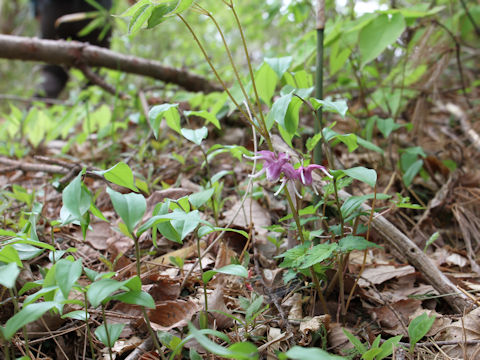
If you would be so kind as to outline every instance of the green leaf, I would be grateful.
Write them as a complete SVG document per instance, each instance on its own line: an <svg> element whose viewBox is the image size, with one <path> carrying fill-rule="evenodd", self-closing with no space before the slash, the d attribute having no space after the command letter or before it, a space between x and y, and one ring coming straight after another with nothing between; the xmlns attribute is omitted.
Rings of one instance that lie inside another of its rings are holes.
<svg viewBox="0 0 480 360"><path fill-rule="evenodd" d="M125 224L129 232L132 234L135 227L140 221L145 213L146 207L146 200L142 195L133 193L126 194L122 194L117 192L112 189L107 187L107 192L110 196L114 209L121 218Z"/></svg>
<svg viewBox="0 0 480 360"><path fill-rule="evenodd" d="M326 100L322 100L314 98L310 98L310 102L316 111L321 105L324 111L333 112L333 113L337 113L343 117L341 118L344 118L348 110L348 106L346 101L344 100L334 101Z"/></svg>
<svg viewBox="0 0 480 360"><path fill-rule="evenodd" d="M214 188L210 188L190 195L189 196L188 198L190 202L195 208L199 208L200 207L208 201L212 196L214 192Z"/></svg>
<svg viewBox="0 0 480 360"><path fill-rule="evenodd" d="M82 263L81 258L74 262L65 259L61 259L56 263L55 268L55 275L56 281L64 297L67 298L73 285L74 285L81 275L82 271Z"/></svg>
<svg viewBox="0 0 480 360"><path fill-rule="evenodd" d="M180 133L181 130L180 125L180 120L177 108L179 104L161 104L153 107L149 112L148 117L150 125L156 139L158 139L159 132L161 120L168 115L167 124L174 130ZM171 113L176 113L177 117L173 114Z"/></svg>
<svg viewBox="0 0 480 360"><path fill-rule="evenodd" d="M347 358L331 354L321 349L317 348L310 348L298 346L294 346L284 354L290 359L301 360L311 360L315 359L322 360L347 360Z"/></svg>
<svg viewBox="0 0 480 360"><path fill-rule="evenodd" d="M5 264L15 263L18 267L23 268L23 264L15 247L11 245L5 245L0 251L0 262L7 263Z"/></svg>
<svg viewBox="0 0 480 360"><path fill-rule="evenodd" d="M394 347L396 347L400 341L402 337L402 335L398 335L398 336L393 337L386 340L383 343L380 347L381 352L380 352L376 355L376 359L379 360L383 359L389 356L393 353Z"/></svg>
<svg viewBox="0 0 480 360"><path fill-rule="evenodd" d="M247 231L230 228L214 227L210 225L207 225L200 227L197 232L198 237L200 238L211 233L216 232L227 231L237 233L247 238L249 237L248 233L246 232Z"/></svg>
<svg viewBox="0 0 480 360"><path fill-rule="evenodd" d="M339 134L334 137L348 146L347 147L349 152L353 152L356 148L358 148L357 140L357 136L354 134Z"/></svg>
<svg viewBox="0 0 480 360"><path fill-rule="evenodd" d="M416 161L410 166L402 177L402 178L404 182L407 187L410 186L413 180L423 166L423 159L419 159Z"/></svg>
<svg viewBox="0 0 480 360"><path fill-rule="evenodd" d="M275 101L268 115L266 120L267 124L267 128L270 130L275 121L279 124L285 129L285 118L288 108L293 96L293 90L291 92L281 97Z"/></svg>
<svg viewBox="0 0 480 360"><path fill-rule="evenodd" d="M265 61L255 75L255 81L258 93L261 100L270 107L271 105L271 100L274 94L277 83L279 78L273 69L272 69Z"/></svg>
<svg viewBox="0 0 480 360"><path fill-rule="evenodd" d="M8 342L16 332L18 330L27 324L37 320L47 311L54 307L58 305L56 302L42 302L40 303L35 303L27 305L21 310L8 320L3 329L3 336Z"/></svg>
<svg viewBox="0 0 480 360"><path fill-rule="evenodd" d="M357 140L356 138L358 145L359 145L365 148L379 153L383 155L384 153L384 151L379 147L371 142L364 139L358 136L357 135Z"/></svg>
<svg viewBox="0 0 480 360"><path fill-rule="evenodd" d="M153 4L149 3L145 3L137 9L135 13L132 16L131 21L130 19L128 30L131 35L136 34L150 17L152 13L154 8Z"/></svg>
<svg viewBox="0 0 480 360"><path fill-rule="evenodd" d="M86 322L90 317L88 313L87 313L83 310L74 310L76 311L72 311L61 316L62 319L69 318Z"/></svg>
<svg viewBox="0 0 480 360"><path fill-rule="evenodd" d="M101 324L94 332L96 336L104 345L109 347L113 347L115 343L118 339L125 325L126 324L107 324L105 329L105 324ZM107 338L107 334L106 330L108 330L108 332L109 336ZM109 343L108 339L109 337L110 341Z"/></svg>
<svg viewBox="0 0 480 360"><path fill-rule="evenodd" d="M228 358L231 358L232 352L226 348L212 341L200 331L195 328L190 322L187 328L189 328L189 332L197 341L200 345L208 351L216 355Z"/></svg>
<svg viewBox="0 0 480 360"><path fill-rule="evenodd" d="M284 119L284 128L292 137L297 132L299 121L299 111L303 103L299 98L295 96L292 99L287 109L287 112Z"/></svg>
<svg viewBox="0 0 480 360"><path fill-rule="evenodd" d="M202 279L204 283L207 283L215 274L220 273L224 274L240 276L240 277L247 278L248 276L248 271L242 265L230 264L216 270L211 270L207 271L202 275Z"/></svg>
<svg viewBox="0 0 480 360"><path fill-rule="evenodd" d="M107 180L117 185L125 187L134 191L139 192L134 182L134 176L132 171L130 167L124 162L120 162L107 170L101 171L95 171L93 172L103 177Z"/></svg>
<svg viewBox="0 0 480 360"><path fill-rule="evenodd" d="M167 19L167 15L176 7L173 5L159 4L154 6L153 10L148 20L148 24L146 28L151 29L163 22Z"/></svg>
<svg viewBox="0 0 480 360"><path fill-rule="evenodd" d="M364 354L367 350L366 346L355 336L349 331L344 328L342 328L342 330L345 335L354 346L356 350L357 350L359 354Z"/></svg>
<svg viewBox="0 0 480 360"><path fill-rule="evenodd" d="M293 59L290 55L286 57L272 58L264 58L264 62L270 66L276 74L277 75L279 79L281 79L284 73L287 71L291 64Z"/></svg>
<svg viewBox="0 0 480 360"><path fill-rule="evenodd" d="M252 316L259 311L263 303L264 299L264 297L262 296L257 296L253 302L247 307L245 315L246 321L248 322L252 321Z"/></svg>
<svg viewBox="0 0 480 360"><path fill-rule="evenodd" d="M0 266L0 285L1 285L7 288L11 289L15 286L16 280L20 272L20 270L15 262L12 262L6 265Z"/></svg>
<svg viewBox="0 0 480 360"><path fill-rule="evenodd" d="M135 305L143 306L147 308L155 309L155 304L154 300L151 295L143 291L130 291L124 293L113 296L112 299L120 301L124 303Z"/></svg>
<svg viewBox="0 0 480 360"><path fill-rule="evenodd" d="M362 67L382 53L389 45L393 44L404 31L406 26L404 16L398 13L393 15L389 18L387 14L380 14L362 29L359 35L359 48L361 55L361 67Z"/></svg>
<svg viewBox="0 0 480 360"><path fill-rule="evenodd" d="M435 316L429 317L425 311L423 314L413 319L410 323L408 327L408 332L410 340L410 351L414 351L413 350L416 344L419 340L425 336L432 326L435 320Z"/></svg>
<svg viewBox="0 0 480 360"><path fill-rule="evenodd" d="M346 175L350 177L363 182L371 186L372 187L374 187L376 183L377 177L376 171L372 169L368 169L364 167L354 167L354 168L342 170Z"/></svg>
<svg viewBox="0 0 480 360"><path fill-rule="evenodd" d="M361 251L370 248L374 247L381 248L380 246L372 242L367 241L366 239L360 236L347 235L339 241L339 250L345 253L350 251L357 250Z"/></svg>
<svg viewBox="0 0 480 360"><path fill-rule="evenodd" d="M362 355L362 359L365 360L373 360L381 351L381 349L377 347L375 347L371 346L373 347L371 348Z"/></svg>
<svg viewBox="0 0 480 360"><path fill-rule="evenodd" d="M381 13L389 14L393 14L400 13L406 18L413 18L413 19L430 16L435 14L443 10L446 6L436 6L432 8L428 8L430 7L428 3L420 3L415 5L404 8L396 9L391 9L383 11Z"/></svg>
<svg viewBox="0 0 480 360"><path fill-rule="evenodd" d="M151 4L151 1L149 0L141 0L137 2L130 7L125 10L121 15L120 13L120 17L130 17L134 15L138 10L138 9L147 4Z"/></svg>
<svg viewBox="0 0 480 360"><path fill-rule="evenodd" d="M323 243L315 246L308 250L304 257L302 264L297 268L302 269L306 269L310 267L320 263L330 258L331 258L338 246L336 243Z"/></svg>
<svg viewBox="0 0 480 360"><path fill-rule="evenodd" d="M139 291L141 288L141 283L139 278L136 276L132 278L124 281L117 281L113 279L103 279L96 281L90 285L87 291L87 298L90 303L95 307L99 305L108 297L113 293L125 286L129 288L134 291Z"/></svg>
<svg viewBox="0 0 480 360"><path fill-rule="evenodd" d="M392 118L382 119L377 117L376 119L376 123L379 130L385 138L388 138L392 131L394 131L403 126L399 124L396 124Z"/></svg>
<svg viewBox="0 0 480 360"><path fill-rule="evenodd" d="M184 111L184 115L188 117L191 116L197 116L201 117L205 119L207 124L212 123L217 129L221 129L221 126L219 121L215 115L214 113L204 110L200 110L202 111Z"/></svg>
<svg viewBox="0 0 480 360"><path fill-rule="evenodd" d="M183 128L181 130L181 134L188 140L196 144L197 145L201 145L202 141L208 136L208 130L205 126L201 128L195 130Z"/></svg>
<svg viewBox="0 0 480 360"><path fill-rule="evenodd" d="M178 14L188 9L192 5L195 0L178 0L177 4L174 10L173 12L172 10L172 14Z"/></svg>
<svg viewBox="0 0 480 360"><path fill-rule="evenodd" d="M259 359L259 355L258 348L253 344L249 342L238 342L233 344L228 347L228 350L232 351L232 353L231 358L235 359L244 360L254 360Z"/></svg>
<svg viewBox="0 0 480 360"><path fill-rule="evenodd" d="M137 236L139 236L145 231L154 226L157 226L159 230L164 236L171 235L174 237L169 240L180 242L197 227L201 220L198 210L196 210L186 213L180 210L176 210L170 213L154 216L141 225L137 232ZM163 232L162 231L165 227L161 227L162 223L169 221L172 227L169 231L174 231L173 233Z"/></svg>
<svg viewBox="0 0 480 360"><path fill-rule="evenodd" d="M65 211L72 216L70 217L62 217L62 218L71 222L76 220L82 223L84 220L84 216L89 209L92 198L90 193L82 184L81 178L83 173L83 171L63 190L62 197L63 205L61 211ZM66 224L64 220L64 224Z"/></svg>
<svg viewBox="0 0 480 360"><path fill-rule="evenodd" d="M190 335L204 348L209 352L219 356L231 359L244 360L257 360L259 357L258 350L253 344L246 342L232 344L228 349L210 340L205 334L211 333L213 331L204 331L210 329L198 330L190 323L188 326Z"/></svg>

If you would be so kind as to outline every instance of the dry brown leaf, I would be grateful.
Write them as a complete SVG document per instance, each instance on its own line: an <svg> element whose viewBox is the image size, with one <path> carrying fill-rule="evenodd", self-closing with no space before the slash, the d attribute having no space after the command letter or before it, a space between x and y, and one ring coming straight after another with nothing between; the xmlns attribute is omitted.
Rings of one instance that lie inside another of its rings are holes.
<svg viewBox="0 0 480 360"><path fill-rule="evenodd" d="M95 222L90 224L92 229L87 232L86 241L94 248L98 250L105 250L108 248L107 241L110 237L114 236L114 233L109 223L103 221Z"/></svg>
<svg viewBox="0 0 480 360"><path fill-rule="evenodd" d="M302 298L301 294L299 293L295 293L286 301L281 305L287 306L291 306L291 308L288 315L288 319L291 320L299 320L303 319Z"/></svg>
<svg viewBox="0 0 480 360"><path fill-rule="evenodd" d="M207 295L208 307L209 313L208 321L210 326L215 326L218 330L227 329L232 327L234 323L232 319L219 312L222 312L230 314L231 312L227 307L225 303L223 287L219 284L213 292ZM204 301L205 300L201 301L201 306L204 307ZM204 299L203 295L201 299Z"/></svg>
<svg viewBox="0 0 480 360"><path fill-rule="evenodd" d="M408 265L400 267L396 267L391 265L387 265L383 266L378 266L365 269L358 283L359 287L367 287L371 284L380 284L388 280L398 277L404 276L415 272L415 270L412 266Z"/></svg>
<svg viewBox="0 0 480 360"><path fill-rule="evenodd" d="M415 312L420 307L422 302L416 299L409 299L405 300L401 300L388 306L377 307L370 310L373 320L377 321L382 328L383 331L393 335L399 335L397 334L407 335L407 334L401 322L402 320L405 327L409 325L409 316Z"/></svg>
<svg viewBox="0 0 480 360"><path fill-rule="evenodd" d="M124 254L129 251L134 247L134 241L126 236L116 233L114 235L106 240L107 248L113 259L115 259L118 254Z"/></svg>
<svg viewBox="0 0 480 360"><path fill-rule="evenodd" d="M301 323L299 330L301 334L301 339L299 342L300 345L305 346L310 345L312 338L312 333L319 331L323 326L326 334L329 330L330 324L330 315L326 315L316 316L312 318L308 317L304 318Z"/></svg>
<svg viewBox="0 0 480 360"><path fill-rule="evenodd" d="M156 308L148 311L148 312L152 327L156 331L167 331L177 327L181 327L186 326L193 316L199 309L198 305L194 302L190 300L187 301L178 299L174 301L166 301L156 304Z"/></svg>
<svg viewBox="0 0 480 360"><path fill-rule="evenodd" d="M258 233L257 237L266 237L267 230L264 228L271 225L271 219L270 212L264 208L256 201L250 198L247 198L237 215L238 210L242 205L241 201L239 201L232 206L229 210L224 213L225 223L231 223L234 225L245 228L249 227L250 223L254 223L254 230ZM233 217L237 214L235 218Z"/></svg>
<svg viewBox="0 0 480 360"><path fill-rule="evenodd" d="M149 285L149 290L143 289L143 290L147 291L153 298L156 302L170 300L174 300L178 298L181 290L180 286L181 280L177 278L173 278L169 276L157 274L153 274L148 277L149 280L153 282L153 284Z"/></svg>
<svg viewBox="0 0 480 360"><path fill-rule="evenodd" d="M275 356L275 352L280 350L280 341L277 341L277 339L281 339L285 336L282 333L281 329L277 328L270 327L268 330L267 339L268 346L267 349L267 360L272 360L277 359L277 356Z"/></svg>
<svg viewBox="0 0 480 360"><path fill-rule="evenodd" d="M163 255L156 258L148 262L143 264L141 269L142 273L146 272L156 267L155 265L165 265L170 264L170 257L179 257L183 259L187 259L197 254L197 245L196 243L189 246L186 246ZM206 248L206 245L204 241L200 241L200 246L202 250Z"/></svg>
<svg viewBox="0 0 480 360"><path fill-rule="evenodd" d="M464 340L480 340L480 308L476 308L462 318L452 323L439 332L435 337L435 341L455 341L459 343L456 345L446 345L441 347L442 349L448 356L458 358L463 358L465 353L468 357L468 359L474 359L474 354L479 355L478 352L479 344L464 345ZM475 357L476 360L479 357Z"/></svg>
<svg viewBox="0 0 480 360"><path fill-rule="evenodd" d="M332 323L330 326L330 330L328 334L328 343L332 348L336 349L340 349L342 355L346 355L347 351L354 348L354 346L348 339L341 328L345 328L352 333L355 331L339 323Z"/></svg>
<svg viewBox="0 0 480 360"><path fill-rule="evenodd" d="M117 340L112 348L112 352L116 354L121 355L127 351L133 350L134 349L140 345L143 341L143 340L136 336L133 336L128 339L124 340Z"/></svg>
<svg viewBox="0 0 480 360"><path fill-rule="evenodd" d="M238 255L235 251L228 246L225 242L221 242L218 249L217 255L215 261L215 269L219 269L231 263L231 259L237 257Z"/></svg>

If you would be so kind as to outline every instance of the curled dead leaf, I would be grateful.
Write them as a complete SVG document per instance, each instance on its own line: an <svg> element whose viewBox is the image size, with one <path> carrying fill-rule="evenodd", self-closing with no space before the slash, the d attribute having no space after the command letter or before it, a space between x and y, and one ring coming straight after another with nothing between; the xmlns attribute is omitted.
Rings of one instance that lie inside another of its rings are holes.
<svg viewBox="0 0 480 360"><path fill-rule="evenodd" d="M197 304L190 300L186 301L181 299L173 301L165 301L156 305L156 308L148 311L150 320L152 327L155 331L167 331L177 327L181 327L186 326L193 316L199 309Z"/></svg>

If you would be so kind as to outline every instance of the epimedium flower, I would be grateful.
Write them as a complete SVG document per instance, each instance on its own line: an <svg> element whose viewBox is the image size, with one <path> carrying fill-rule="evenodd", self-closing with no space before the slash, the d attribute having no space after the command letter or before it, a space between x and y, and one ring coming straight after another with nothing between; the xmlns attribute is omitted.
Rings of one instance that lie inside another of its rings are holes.
<svg viewBox="0 0 480 360"><path fill-rule="evenodd" d="M285 153L280 153L277 155L271 151L265 150L261 150L263 151L258 151L256 155L252 157L244 156L245 157L252 160L263 160L264 164L263 169L251 176L254 178L261 176L265 172L266 176L269 181L278 181L283 170L283 166L289 162L289 156Z"/></svg>
<svg viewBox="0 0 480 360"><path fill-rule="evenodd" d="M319 165L315 164L313 164L306 166L307 167L301 166L297 171L299 172L300 178L302 184L308 186L312 185L313 180L312 177L312 171L316 169L317 169L321 170L324 174L331 178L333 178L333 177L327 170L324 166Z"/></svg>
<svg viewBox="0 0 480 360"><path fill-rule="evenodd" d="M317 169L322 171L326 175L332 179L332 176L324 166L313 164L306 166L301 166L296 170L289 161L289 156L285 153L278 153L278 155L273 152L267 150L258 151L254 157L243 156L252 160L263 160L264 164L263 168L255 174L251 175L251 177L256 178L260 176L264 173L269 181L281 181L281 186L274 195L278 195L281 191L289 182L293 185L296 180L299 180L302 185L307 186L311 186L318 195L317 190L313 184L312 172ZM295 186L292 186L297 196L302 199Z"/></svg>
<svg viewBox="0 0 480 360"><path fill-rule="evenodd" d="M298 170L301 183L306 186L312 186L312 187L314 191L318 196L318 191L316 187L313 183L312 172L313 170L318 169L320 170L326 175L330 178L334 178L333 177L327 170L324 166L319 165L315 164L312 164L305 167L301 166Z"/></svg>
<svg viewBox="0 0 480 360"><path fill-rule="evenodd" d="M279 189L275 192L274 196L278 195L289 181L293 183L294 181L299 179L300 177L300 173L288 162L282 166L282 171L284 175L281 181L281 185ZM303 198L302 197L298 192L295 186L293 186L293 188L296 194L299 198Z"/></svg>

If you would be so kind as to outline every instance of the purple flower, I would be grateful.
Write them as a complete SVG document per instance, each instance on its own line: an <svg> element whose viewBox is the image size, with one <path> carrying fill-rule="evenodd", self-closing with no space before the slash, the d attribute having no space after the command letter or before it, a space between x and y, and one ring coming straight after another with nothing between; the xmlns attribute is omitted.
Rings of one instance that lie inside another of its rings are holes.
<svg viewBox="0 0 480 360"><path fill-rule="evenodd" d="M302 184L308 186L312 185L313 180L312 177L312 171L316 169L318 169L325 173L328 177L332 178L332 175L330 175L325 167L320 165L315 164L311 164L306 167L302 166L296 171L298 171L300 176L300 180Z"/></svg>
<svg viewBox="0 0 480 360"><path fill-rule="evenodd" d="M264 160L264 165L261 171L251 176L254 178L261 176L264 172L269 181L278 181L283 172L283 177L281 180L281 185L275 195L277 195L289 181L293 185L296 180L299 180L301 184L308 186L312 186L316 194L318 194L317 189L313 186L312 171L316 169L320 170L329 177L332 178L325 167L320 165L314 164L309 165L306 167L302 166L298 169L295 169L289 161L289 156L285 153L280 153L277 155L273 152L266 150L258 151L256 155L252 157L244 156L245 157L252 160ZM297 191L295 186L292 187L299 198L301 198L301 195Z"/></svg>
<svg viewBox="0 0 480 360"><path fill-rule="evenodd" d="M280 177L284 165L288 163L289 159L288 155L285 153L279 153L278 156L274 153L270 151L265 150L261 151L258 151L257 155L253 157L244 156L252 160L258 159L259 160L264 160L264 165L262 170L252 176L255 178L260 176L266 172L266 176L269 181L277 181Z"/></svg>
<svg viewBox="0 0 480 360"><path fill-rule="evenodd" d="M289 181L294 182L294 181L299 179L300 174L299 173L291 164L287 162L282 167L282 171L284 175L284 176L281 181L281 185L279 189L276 191L275 196L279 194L287 183ZM299 198L303 198L302 197L297 191L295 186L293 186L293 188L296 194Z"/></svg>

